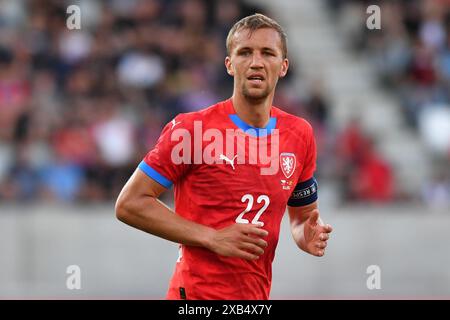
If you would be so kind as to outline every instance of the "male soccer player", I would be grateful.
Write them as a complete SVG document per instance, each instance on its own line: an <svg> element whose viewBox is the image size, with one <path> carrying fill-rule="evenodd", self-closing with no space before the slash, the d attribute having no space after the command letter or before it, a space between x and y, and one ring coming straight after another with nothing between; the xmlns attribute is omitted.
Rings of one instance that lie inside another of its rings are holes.
<svg viewBox="0 0 450 320"><path fill-rule="evenodd" d="M308 122L272 106L277 81L286 75L289 66L285 33L277 22L261 14L254 14L239 21L232 27L227 38L227 54L225 64L228 74L234 77L233 97L200 111L179 115L166 125L155 147L145 157L120 193L116 205L116 217L125 223L149 233L180 244L180 253L167 295L167 299L268 299L271 287L272 265L278 240L281 221L287 205L289 214L292 235L299 248L315 256L323 256L332 227L320 221L317 200L317 183L313 176L316 160L316 148L312 128ZM175 213L157 199L169 187L174 183Z"/></svg>

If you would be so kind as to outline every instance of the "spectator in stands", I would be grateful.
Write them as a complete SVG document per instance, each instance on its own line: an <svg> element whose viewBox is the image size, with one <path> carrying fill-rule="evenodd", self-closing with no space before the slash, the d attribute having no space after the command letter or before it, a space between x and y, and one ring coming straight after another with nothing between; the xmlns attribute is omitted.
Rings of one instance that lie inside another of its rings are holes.
<svg viewBox="0 0 450 320"><path fill-rule="evenodd" d="M350 198L358 201L374 203L390 203L394 198L394 180L392 170L390 166L376 151L372 142L369 142L364 149L360 150L357 160L356 168L350 173Z"/></svg>
<svg viewBox="0 0 450 320"><path fill-rule="evenodd" d="M342 185L343 198L350 201L356 201L385 203L393 200L395 195L395 188L392 170L389 165L376 150L373 143L369 137L364 133L359 124L359 120L355 117L348 125L337 139L337 175Z"/></svg>

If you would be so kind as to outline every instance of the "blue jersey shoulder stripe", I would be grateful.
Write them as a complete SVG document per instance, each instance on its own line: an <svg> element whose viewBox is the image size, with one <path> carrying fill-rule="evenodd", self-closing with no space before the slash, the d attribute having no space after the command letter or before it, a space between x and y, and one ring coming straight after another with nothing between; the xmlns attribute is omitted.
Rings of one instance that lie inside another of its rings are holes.
<svg viewBox="0 0 450 320"><path fill-rule="evenodd" d="M148 176L166 188L170 188L172 185L174 183L159 173L154 169L146 163L142 160L138 167Z"/></svg>

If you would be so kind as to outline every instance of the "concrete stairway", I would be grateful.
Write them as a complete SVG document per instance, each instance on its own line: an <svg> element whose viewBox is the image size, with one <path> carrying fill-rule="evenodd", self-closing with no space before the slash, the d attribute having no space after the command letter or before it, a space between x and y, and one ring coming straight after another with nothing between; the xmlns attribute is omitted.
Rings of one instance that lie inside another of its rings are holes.
<svg viewBox="0 0 450 320"><path fill-rule="evenodd" d="M315 0L279 0L275 1L263 0L254 0L249 2L264 6L274 13L274 18L279 20L288 33L288 44L291 63L295 65L300 74L309 81L317 79L321 80L332 105L332 121L338 130L343 127L355 115L359 116L364 129L374 137L377 143L377 147L394 166L397 183L401 189L413 194L418 193L422 182L429 174L431 166L427 157L427 151L416 135L407 128L401 113L400 106L394 98L381 91L375 83L375 73L367 58L357 58L345 48L344 36L334 22L330 20L323 2ZM297 80L296 85L299 93L303 89L304 81Z"/></svg>

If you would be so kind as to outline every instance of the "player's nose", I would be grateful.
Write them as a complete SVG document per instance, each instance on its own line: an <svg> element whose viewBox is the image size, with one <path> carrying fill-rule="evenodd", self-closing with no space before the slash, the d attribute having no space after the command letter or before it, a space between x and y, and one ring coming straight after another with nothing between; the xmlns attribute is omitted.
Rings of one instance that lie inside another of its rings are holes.
<svg viewBox="0 0 450 320"><path fill-rule="evenodd" d="M252 55L252 59L250 67L253 68L262 68L263 66L262 60L263 61L262 57L260 53L256 53Z"/></svg>

